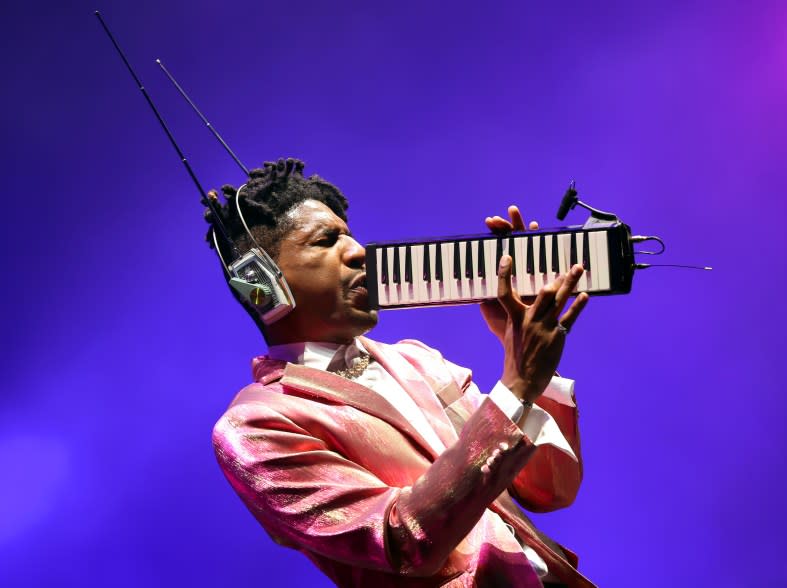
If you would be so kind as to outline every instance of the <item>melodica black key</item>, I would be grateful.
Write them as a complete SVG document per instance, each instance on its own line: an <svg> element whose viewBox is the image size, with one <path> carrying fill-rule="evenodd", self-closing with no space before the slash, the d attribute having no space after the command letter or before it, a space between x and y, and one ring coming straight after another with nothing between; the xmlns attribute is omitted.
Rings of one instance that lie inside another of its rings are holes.
<svg viewBox="0 0 787 588"><path fill-rule="evenodd" d="M443 275L442 252L442 243L436 243L435 268L435 279L438 281L443 281Z"/></svg>
<svg viewBox="0 0 787 588"><path fill-rule="evenodd" d="M494 234L464 235L372 243L366 246L367 286L370 308L380 309L467 304L497 298L497 280L486 280L484 287L478 287L480 268L473 265L473 252L478 255L478 267L483 259L491 263L481 252L494 250L496 258L502 257L504 251L513 257L516 269L516 256L525 254L525 262L520 270L527 269L524 280L519 278L511 282L520 296L535 296L541 283L546 283L559 273L560 264L580 263L592 269L592 279L581 281L577 292L585 291L593 295L623 294L630 292L634 271L634 257L630 228L618 220L578 226L515 232L502 238ZM417 267L417 257L423 250L424 285L429 286L441 282L440 288L423 287L414 280L412 289L405 298L400 289L400 250L407 257L408 245L410 250L409 271L413 272L413 263ZM453 280L442 282L442 273L445 263L451 263L453 252ZM393 246L393 272L387 262L388 253ZM435 260L430 260L427 244L435 247ZM465 278L470 279L472 287L468 288L463 283ZM533 246L539 244L539 255L535 256ZM506 239L505 248L498 246ZM466 255L464 264L460 254ZM546 250L551 245L551 256ZM472 245L479 241L478 249Z"/></svg>
<svg viewBox="0 0 787 588"><path fill-rule="evenodd" d="M478 240L478 277L482 278L486 278L485 264L484 241Z"/></svg>
<svg viewBox="0 0 787 588"><path fill-rule="evenodd" d="M512 276L516 276L516 260L515 251L514 238L509 236L508 247L508 253L512 259L512 263L511 267L512 271Z"/></svg>
<svg viewBox="0 0 787 588"><path fill-rule="evenodd" d="M499 266L503 253L503 238L498 238L496 243L495 270L495 274L498 275L498 270Z"/></svg>
<svg viewBox="0 0 787 588"><path fill-rule="evenodd" d="M527 248L526 267L527 274L534 275L535 271L534 266L533 240L529 234L525 239Z"/></svg>
<svg viewBox="0 0 787 588"><path fill-rule="evenodd" d="M473 279L472 254L472 245L470 241L467 241L465 245L465 277L469 279Z"/></svg>
<svg viewBox="0 0 787 588"><path fill-rule="evenodd" d="M589 240L589 233L584 231L583 236L583 262L582 260L583 267L586 271L591 270L591 260Z"/></svg>
<svg viewBox="0 0 787 588"><path fill-rule="evenodd" d="M394 247L393 270L393 280L394 284L400 284L400 263L399 246Z"/></svg>
<svg viewBox="0 0 787 588"><path fill-rule="evenodd" d="M412 260L411 245L407 245L405 248L405 283L412 283Z"/></svg>
<svg viewBox="0 0 787 588"><path fill-rule="evenodd" d="M381 258L381 284L387 285L389 280L388 265L388 257L387 252L383 247Z"/></svg>
<svg viewBox="0 0 787 588"><path fill-rule="evenodd" d="M570 236L570 263L569 267L573 267L577 262L577 254L576 233L572 232Z"/></svg>

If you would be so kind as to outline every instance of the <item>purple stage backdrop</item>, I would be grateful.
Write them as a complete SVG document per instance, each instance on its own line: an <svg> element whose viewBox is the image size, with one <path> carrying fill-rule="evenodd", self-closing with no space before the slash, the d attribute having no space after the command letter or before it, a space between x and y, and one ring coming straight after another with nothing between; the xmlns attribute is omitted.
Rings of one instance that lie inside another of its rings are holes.
<svg viewBox="0 0 787 588"><path fill-rule="evenodd" d="M241 504L214 462L210 430L237 390L250 380L249 359L265 350L263 340L227 292L217 261L202 240L206 229L196 191L92 13L100 8L208 188L244 178L159 72L153 59L161 58L249 166L284 155L303 158L309 171L340 185L350 200L350 224L360 241L484 231L483 218L515 203L544 226L554 226L558 201L572 177L586 201L620 215L639 234L660 234L668 244L665 256L640 261L713 265L713 272L660 268L640 272L629 295L594 299L570 336L560 372L577 380L586 470L582 491L571 508L536 518L544 529L580 554L580 569L602 587L726 586L787 586L784 364L781 355L785 324L785 169L787 165L787 5L782 1L742 2L270 2L4 2L2 9L4 231L2 395L0 409L0 586L329 586L302 554L275 545ZM373 336L386 342L412 336L439 348L450 359L473 368L482 388L490 389L499 375L502 353L474 307L385 312ZM585 221L577 208L566 222Z"/></svg>

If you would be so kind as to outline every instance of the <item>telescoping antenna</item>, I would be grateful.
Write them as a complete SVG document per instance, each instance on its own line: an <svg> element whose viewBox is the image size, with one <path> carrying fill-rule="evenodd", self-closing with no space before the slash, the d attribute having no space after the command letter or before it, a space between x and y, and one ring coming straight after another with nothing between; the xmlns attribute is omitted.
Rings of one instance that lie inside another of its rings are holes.
<svg viewBox="0 0 787 588"><path fill-rule="evenodd" d="M99 12L95 11L96 16L146 100L198 190L202 200L209 208L213 216L212 223L213 229L212 236L216 252L228 277L229 286L253 308L263 322L269 325L282 318L295 308L295 300L282 272L273 259L260 247L253 247L242 255L234 241L230 237L222 221L216 198L206 193L168 127ZM247 176L249 171L241 162L168 72L164 71L172 81ZM228 265L223 258L219 245L216 239L216 227L231 250L234 258ZM252 242L256 243L241 213L239 199L236 195L235 202L238 214Z"/></svg>
<svg viewBox="0 0 787 588"><path fill-rule="evenodd" d="M214 226L218 227L222 237L230 246L235 257L240 257L240 253L236 245L230 238L223 224L215 201L207 195L184 154L157 108L114 37L101 15L99 11L95 11L95 15L127 68L138 88L142 93L167 137L187 171L190 177L197 188L203 201L207 204L213 214Z"/></svg>
<svg viewBox="0 0 787 588"><path fill-rule="evenodd" d="M248 178L249 174L249 170L240 160L226 142L203 114L181 86L163 64L160 59L156 59L156 62L181 95L187 102L231 157Z"/></svg>

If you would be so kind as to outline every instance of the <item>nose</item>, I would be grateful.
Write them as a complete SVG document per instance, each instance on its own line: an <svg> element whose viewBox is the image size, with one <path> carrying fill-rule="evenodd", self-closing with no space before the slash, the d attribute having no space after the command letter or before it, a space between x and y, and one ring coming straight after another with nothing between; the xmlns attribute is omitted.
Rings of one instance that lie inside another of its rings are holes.
<svg viewBox="0 0 787 588"><path fill-rule="evenodd" d="M343 254L343 260L346 265L353 268L363 269L365 264L365 248L361 245L353 238L349 236L346 236L346 243Z"/></svg>

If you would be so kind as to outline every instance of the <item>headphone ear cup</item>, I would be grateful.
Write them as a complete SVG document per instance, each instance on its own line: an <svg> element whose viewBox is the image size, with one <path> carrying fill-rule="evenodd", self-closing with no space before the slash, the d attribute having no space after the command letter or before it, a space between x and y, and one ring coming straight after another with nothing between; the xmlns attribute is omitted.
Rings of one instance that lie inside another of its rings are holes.
<svg viewBox="0 0 787 588"><path fill-rule="evenodd" d="M295 301L281 271L269 255L262 250L254 248L226 268L230 277L229 284L238 295L243 304L248 304L253 311L257 313L265 324L271 324L283 317L295 308Z"/></svg>

